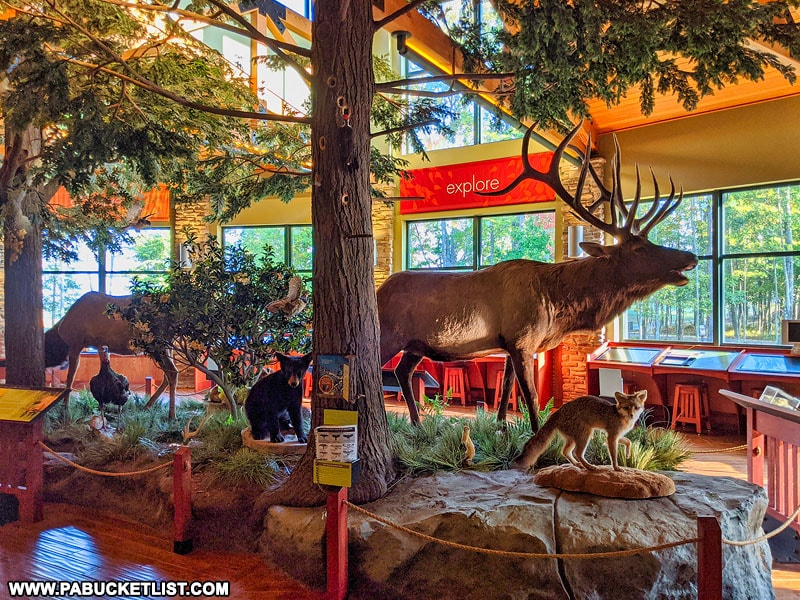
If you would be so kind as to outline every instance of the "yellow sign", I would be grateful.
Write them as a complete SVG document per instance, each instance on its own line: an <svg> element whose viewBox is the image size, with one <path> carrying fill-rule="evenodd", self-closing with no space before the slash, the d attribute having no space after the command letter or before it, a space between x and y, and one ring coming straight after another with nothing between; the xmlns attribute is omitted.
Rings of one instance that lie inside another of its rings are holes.
<svg viewBox="0 0 800 600"><path fill-rule="evenodd" d="M348 410L324 409L323 414L323 421L325 425L358 425L358 411Z"/></svg>
<svg viewBox="0 0 800 600"><path fill-rule="evenodd" d="M358 476L360 468L360 462L357 461L353 463L332 461L314 460L313 481L318 484L342 487L352 487L354 481Z"/></svg>
<svg viewBox="0 0 800 600"><path fill-rule="evenodd" d="M43 413L69 392L65 389L28 389L22 388L0 387L0 421L31 422Z"/></svg>

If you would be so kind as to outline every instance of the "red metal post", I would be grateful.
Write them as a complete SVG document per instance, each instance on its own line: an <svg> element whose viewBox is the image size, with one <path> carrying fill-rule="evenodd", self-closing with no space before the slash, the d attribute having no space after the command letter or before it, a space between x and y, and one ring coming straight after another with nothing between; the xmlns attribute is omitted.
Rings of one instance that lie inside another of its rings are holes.
<svg viewBox="0 0 800 600"><path fill-rule="evenodd" d="M183 446L175 454L173 460L173 493L174 515L174 536L173 551L178 554L186 554L192 551L193 541L190 531L192 512L192 492L191 451L189 447Z"/></svg>
<svg viewBox="0 0 800 600"><path fill-rule="evenodd" d="M698 598L702 600L722 600L722 542L721 529L715 516L708 516L698 515L697 522L699 541L697 545L698 565Z"/></svg>
<svg viewBox="0 0 800 600"><path fill-rule="evenodd" d="M335 491L328 491L327 496L327 516L326 527L327 549L327 600L344 600L347 594L348 584L348 533L347 529L348 513L347 500L348 496L347 487L342 487Z"/></svg>

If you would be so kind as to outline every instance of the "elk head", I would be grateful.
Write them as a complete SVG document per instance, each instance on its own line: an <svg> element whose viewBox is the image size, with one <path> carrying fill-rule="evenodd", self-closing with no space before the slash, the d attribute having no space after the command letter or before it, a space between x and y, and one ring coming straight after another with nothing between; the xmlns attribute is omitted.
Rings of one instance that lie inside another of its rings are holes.
<svg viewBox="0 0 800 600"><path fill-rule="evenodd" d="M528 148L533 126L525 133L522 150L523 172L510 184L503 189L485 195L503 195L525 179L532 179L546 183L582 220L615 238L617 244L608 246L584 241L579 245L590 256L604 259L617 266L621 280L645 295L649 294L666 285L684 286L689 281L684 272L693 269L697 263L697 258L693 253L657 245L647 239L648 233L678 207L683 197L682 191L676 195L674 183L670 177L670 193L665 199L661 199L657 181L651 170L655 193L651 207L640 217L635 216L641 204L641 184L638 165L636 169L636 192L629 206L625 204L620 185L620 148L615 136L615 154L612 160L612 186L610 190L603 186L599 176L590 163L588 155L592 140L589 134L586 153L572 147L582 161L575 193L568 192L559 178L559 167L564 153L581 128L580 122L562 141L555 150L549 169L541 172L531 165L528 155ZM587 177L591 177L600 190L600 198L587 208L580 202ZM610 208L610 223L598 218L593 212L597 206L608 201Z"/></svg>

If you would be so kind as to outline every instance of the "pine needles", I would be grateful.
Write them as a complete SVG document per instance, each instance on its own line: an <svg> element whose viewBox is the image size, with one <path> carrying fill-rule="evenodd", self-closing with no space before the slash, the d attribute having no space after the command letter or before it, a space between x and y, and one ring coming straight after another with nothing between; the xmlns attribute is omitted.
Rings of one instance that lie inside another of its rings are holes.
<svg viewBox="0 0 800 600"><path fill-rule="evenodd" d="M478 412L475 418L447 417L440 412L429 411L418 427L414 426L406 415L391 413L387 414L392 435L392 450L400 466L411 474L431 473L441 470L456 471L466 469L485 471L508 469L515 458L521 454L523 446L532 434L526 415L511 418L503 429L497 422L495 413ZM681 434L670 430L639 425L628 436L632 443L631 460L625 460L624 446L619 453L621 465L644 470L674 470L691 455ZM594 464L610 464L604 433L597 432L590 443L586 455L588 461ZM538 462L539 467L565 462L561 452L563 441L557 434ZM463 465L464 449L461 439L464 425L469 425L471 438L477 450L471 466ZM552 409L552 401L539 414L540 423L545 422Z"/></svg>

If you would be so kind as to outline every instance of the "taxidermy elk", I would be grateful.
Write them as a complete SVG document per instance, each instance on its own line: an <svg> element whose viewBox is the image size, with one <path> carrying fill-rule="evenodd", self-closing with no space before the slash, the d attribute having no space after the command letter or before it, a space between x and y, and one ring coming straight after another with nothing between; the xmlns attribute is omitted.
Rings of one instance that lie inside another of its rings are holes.
<svg viewBox="0 0 800 600"><path fill-rule="evenodd" d="M538 404L531 355L557 346L568 333L584 330L595 331L639 300L667 285L683 286L689 282L683 272L695 268L698 258L690 252L655 245L646 238L649 232L678 206L682 199L682 191L676 198L674 183L669 196L661 201L654 175L655 199L646 214L636 218L641 189L637 168L637 191L629 207L625 205L620 187L619 146L612 161L612 190L603 187L587 156L580 154L582 162L575 194L568 193L559 177L559 166L564 152L581 128L580 123L556 148L548 171L538 171L529 162L528 149L532 128L527 131L522 144L523 172L508 186L492 195L503 195L526 178L546 183L584 221L619 240L615 245L606 246L590 242L580 243L588 258L554 264L522 259L505 261L478 271L466 273L406 271L391 275L377 291L382 365L400 351L404 352L395 370L413 422L420 422L410 381L415 369L425 355L436 361L466 360L501 351L507 351L498 421L504 421L513 378L517 377L534 433L538 428L537 414ZM600 187L600 202L609 201L611 218L608 224L579 202L588 175Z"/></svg>
<svg viewBox="0 0 800 600"><path fill-rule="evenodd" d="M127 307L130 302L130 296L112 296L96 292L89 292L80 297L69 309L61 320L44 333L45 367L58 366L68 359L69 364L66 382L66 387L72 389L82 350L87 347L92 346L99 349L103 346L107 346L109 351L116 354L128 355L135 354L129 345L135 335L132 326L128 321L109 318L106 314L107 305L113 304L121 308ZM147 405L152 405L168 385L170 397L170 417L174 416L175 398L178 372L170 356L166 355L153 358L164 373L164 378Z"/></svg>

